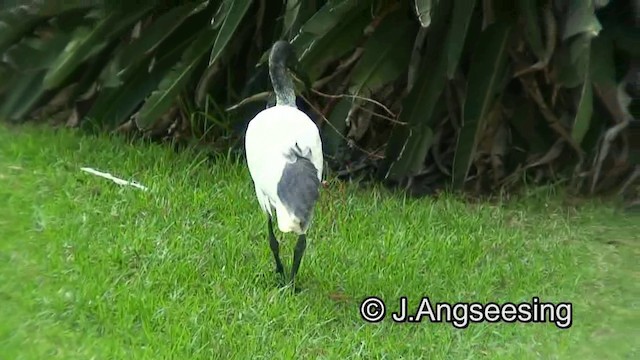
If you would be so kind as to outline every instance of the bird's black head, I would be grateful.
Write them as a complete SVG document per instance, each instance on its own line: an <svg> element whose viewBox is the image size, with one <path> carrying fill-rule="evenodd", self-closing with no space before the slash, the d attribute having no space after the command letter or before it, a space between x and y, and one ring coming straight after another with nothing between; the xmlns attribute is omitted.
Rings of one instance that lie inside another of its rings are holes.
<svg viewBox="0 0 640 360"><path fill-rule="evenodd" d="M282 40L278 40L280 41L275 42L271 49L269 62L275 65L279 65L287 67L295 67L296 60L295 55L293 48L289 42Z"/></svg>
<svg viewBox="0 0 640 360"><path fill-rule="evenodd" d="M272 47L269 60L273 67L289 68L291 74L295 76L295 80L301 82L307 90L311 88L311 82L307 75L303 70L299 62L294 49L290 43L284 40L279 40L274 43Z"/></svg>

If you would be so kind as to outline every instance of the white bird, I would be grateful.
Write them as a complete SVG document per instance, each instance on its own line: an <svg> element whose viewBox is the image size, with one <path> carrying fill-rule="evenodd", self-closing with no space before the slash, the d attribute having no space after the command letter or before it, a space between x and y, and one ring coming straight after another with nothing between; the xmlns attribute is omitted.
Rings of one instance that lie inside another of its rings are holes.
<svg viewBox="0 0 640 360"><path fill-rule="evenodd" d="M292 80L287 71L287 62L296 60L291 45L285 41L277 41L272 47L269 57L269 73L276 98L276 105L260 112L249 122L245 137L246 159L259 204L267 219L270 247L274 255L277 273L284 277L284 270L279 254L279 243L274 234L272 220L275 214L279 230L285 233L293 232L298 235L291 272L291 283L295 280L306 246L306 234L314 212L314 206L318 199L323 169L323 156L321 139L317 125L302 111L297 108L295 91Z"/></svg>

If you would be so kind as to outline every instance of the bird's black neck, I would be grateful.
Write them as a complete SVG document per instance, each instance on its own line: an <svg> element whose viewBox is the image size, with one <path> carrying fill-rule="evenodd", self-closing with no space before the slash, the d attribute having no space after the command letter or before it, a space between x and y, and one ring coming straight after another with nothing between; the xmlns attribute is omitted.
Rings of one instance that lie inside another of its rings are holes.
<svg viewBox="0 0 640 360"><path fill-rule="evenodd" d="M290 56L294 55L290 44L285 41L278 41L273 46L269 58L269 72L273 88L276 95L276 105L282 105L296 107L296 100L294 84L290 76L287 72L287 62Z"/></svg>

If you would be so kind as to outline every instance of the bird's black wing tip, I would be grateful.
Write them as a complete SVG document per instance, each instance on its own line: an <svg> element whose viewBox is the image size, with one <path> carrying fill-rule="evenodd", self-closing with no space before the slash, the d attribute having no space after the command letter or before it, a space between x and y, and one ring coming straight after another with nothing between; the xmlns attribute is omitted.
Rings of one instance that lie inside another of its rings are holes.
<svg viewBox="0 0 640 360"><path fill-rule="evenodd" d="M304 224L308 223L312 214L314 206L319 196L319 192L320 182L317 176L317 169L310 160L304 157L299 157L293 162L287 164L284 169L277 187L277 193L283 205Z"/></svg>

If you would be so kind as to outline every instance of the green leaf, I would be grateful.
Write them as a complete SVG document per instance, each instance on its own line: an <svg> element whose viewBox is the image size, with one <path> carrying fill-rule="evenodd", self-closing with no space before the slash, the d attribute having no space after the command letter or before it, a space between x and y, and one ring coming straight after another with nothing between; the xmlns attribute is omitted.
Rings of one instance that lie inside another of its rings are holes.
<svg viewBox="0 0 640 360"><path fill-rule="evenodd" d="M627 52L632 56L636 57L640 57L640 47L639 43L640 35L640 26L629 26L623 23L621 23L611 29L611 35L614 40L617 47Z"/></svg>
<svg viewBox="0 0 640 360"><path fill-rule="evenodd" d="M47 20L47 25L51 25L55 32L62 32L71 36L76 29L81 26L92 27L105 15L101 9L76 9L61 14Z"/></svg>
<svg viewBox="0 0 640 360"><path fill-rule="evenodd" d="M400 121L409 124L405 126L396 126L392 131L388 143L384 161L380 169L380 174L386 179L398 180L403 177L415 174L415 169L419 169L424 162L424 156L428 151L431 145L435 117L434 115L447 79L447 55L443 53L441 44L461 40L453 36L460 36L460 33L454 34L449 30L448 21L450 10L450 2L439 2L431 25L426 51L423 57L423 61L418 71L417 79L411 91L403 101L403 109L400 115ZM444 39L444 41L436 41L432 39Z"/></svg>
<svg viewBox="0 0 640 360"><path fill-rule="evenodd" d="M540 22L541 15L539 10L538 0L517 0L517 4L519 12L523 19L524 23L524 35L531 50L539 60L545 58L545 49Z"/></svg>
<svg viewBox="0 0 640 360"><path fill-rule="evenodd" d="M0 62L0 96L4 94L5 91L13 85L13 80L17 77L17 73L11 69L4 63Z"/></svg>
<svg viewBox="0 0 640 360"><path fill-rule="evenodd" d="M511 25L497 21L485 29L480 36L476 50L472 57L469 73L467 92L463 109L463 124L457 141L456 150L454 154L453 175L453 188L461 188L464 183L473 158L475 153L480 133L489 111L493 105L496 95L501 89L498 88L505 73L507 61L509 38L511 31Z"/></svg>
<svg viewBox="0 0 640 360"><path fill-rule="evenodd" d="M241 0L239 1L233 0L223 2L224 13L222 25L218 31L210 54L208 66L197 86L196 103L198 106L202 106L204 101L209 82L212 78L212 72L216 70L216 64L225 49L236 32L241 22L252 3L252 0Z"/></svg>
<svg viewBox="0 0 640 360"><path fill-rule="evenodd" d="M283 34L287 34L292 28L298 17L300 11L302 0L286 0L285 14L283 20Z"/></svg>
<svg viewBox="0 0 640 360"><path fill-rule="evenodd" d="M97 80L101 72L109 62L111 53L117 44L113 43L97 54L93 61L89 62L82 68L82 72L72 79L73 88L70 92L69 99L76 101L80 100L81 101L87 100L87 96L91 97L96 95L98 91L102 88Z"/></svg>
<svg viewBox="0 0 640 360"><path fill-rule="evenodd" d="M420 23L423 28L428 28L431 23L431 17L433 8L437 5L438 0L414 0L414 9ZM457 4L459 1L454 2Z"/></svg>
<svg viewBox="0 0 640 360"><path fill-rule="evenodd" d="M2 52L9 46L18 40L38 23L44 19L44 17L35 13L34 5L22 6L13 8L0 14L0 52Z"/></svg>
<svg viewBox="0 0 640 360"><path fill-rule="evenodd" d="M129 26L150 10L150 6L148 5L134 12L125 15L118 13L111 13L105 18L99 21L97 25L93 28L81 27L77 29L72 40L69 43L48 72L44 80L44 85L46 89L52 89L57 87L63 83L73 71L85 61L99 52L106 46L111 39L117 36Z"/></svg>
<svg viewBox="0 0 640 360"><path fill-rule="evenodd" d="M350 93L356 95L368 96L376 91L386 84L394 80L401 74L405 72L410 58L413 42L411 38L413 27L405 18L403 13L397 11L386 17L364 45L362 56L352 71Z"/></svg>
<svg viewBox="0 0 640 360"><path fill-rule="evenodd" d="M615 70L613 62L613 51L610 40L605 36L592 37L589 33L582 33L572 41L577 44L571 49L575 52L571 59L574 66L576 77L574 82L570 82L568 85L581 84L578 103L572 129L571 136L578 145L582 145L585 137L591 125L593 112L593 89L592 78L598 80L609 77L612 83L615 82Z"/></svg>
<svg viewBox="0 0 640 360"><path fill-rule="evenodd" d="M82 9L99 8L104 8L104 5L109 1L101 0L66 0L64 1L41 1L37 13L40 15L48 17L53 17L70 11Z"/></svg>
<svg viewBox="0 0 640 360"><path fill-rule="evenodd" d="M93 33L98 34L92 36L92 31L89 27L81 26L74 31L73 38L66 45L63 51L59 53L44 79L44 86L48 89L52 89L62 84L74 70L78 67L87 59L101 50L106 44L103 40L104 37L97 29L104 29L104 24L102 28L99 27L93 30Z"/></svg>
<svg viewBox="0 0 640 360"><path fill-rule="evenodd" d="M0 108L0 121L18 121L23 120L24 117L38 100L40 100L44 92L42 85L42 81L46 72L42 71L32 73L19 77L9 96L3 100L2 106Z"/></svg>
<svg viewBox="0 0 640 360"><path fill-rule="evenodd" d="M76 0L54 1L49 1L45 3L44 1L35 1L31 0L17 1L9 1L9 4L4 4L0 3L0 17L5 12L13 10L19 7L31 7L31 13L47 17L57 16L72 10L84 9L104 6L104 0Z"/></svg>
<svg viewBox="0 0 640 360"><path fill-rule="evenodd" d="M156 120L164 114L172 105L179 94L187 84L190 76L198 63L210 48L215 30L211 28L202 31L194 42L187 49L179 63L163 78L158 87L148 98L136 116L136 123L139 128L145 130L150 128Z"/></svg>
<svg viewBox="0 0 640 360"><path fill-rule="evenodd" d="M53 37L48 39L34 38L25 38L7 49L2 57L2 61L8 64L15 70L22 73L43 70L49 68L60 52L67 44L70 38L69 34L58 32Z"/></svg>
<svg viewBox="0 0 640 360"><path fill-rule="evenodd" d="M227 0L224 4L226 11L224 16L224 20L216 36L210 56L209 61L210 66L218 59L237 30L241 22L252 3L252 0Z"/></svg>
<svg viewBox="0 0 640 360"><path fill-rule="evenodd" d="M101 123L114 124L120 124L136 109L153 90L157 89L160 82L180 59L186 50L200 34L196 33L190 35L182 41L178 43L174 43L172 48L168 51L159 53L155 61L153 66L146 62L140 63L137 68L132 69L131 76L122 85L115 87L103 87L97 97L86 117L92 119L96 120Z"/></svg>
<svg viewBox="0 0 640 360"><path fill-rule="evenodd" d="M616 85L616 69L614 47L612 40L606 36L599 36L592 39L590 50L590 76L593 82L597 84L608 85Z"/></svg>
<svg viewBox="0 0 640 360"><path fill-rule="evenodd" d="M285 37L289 38L289 34L298 32L303 23L309 19L316 11L316 0L287 0L286 3L285 14L283 20L283 30L282 32Z"/></svg>
<svg viewBox="0 0 640 360"><path fill-rule="evenodd" d="M167 39L185 20L202 11L207 7L209 1L202 1L187 4L173 8L160 16L147 28L141 31L140 37L127 44L120 49L112 59L101 75L100 78L106 87L113 87L121 85L123 80L127 79L133 69L137 69L140 62L153 54L161 43Z"/></svg>
<svg viewBox="0 0 640 360"><path fill-rule="evenodd" d="M328 64L342 57L354 49L357 45L358 40L362 38L364 30L371 21L371 15L366 12L359 12L351 14L346 18L326 35L314 42L313 47L309 50L304 59L299 62L300 66L308 76L311 81L317 80L324 72Z"/></svg>
<svg viewBox="0 0 640 360"><path fill-rule="evenodd" d="M299 61L303 61L308 53L319 39L325 36L334 28L339 25L350 15L356 14L372 2L372 0L329 0L325 5L312 16L301 28L297 35L291 41L292 45L296 50Z"/></svg>
<svg viewBox="0 0 640 360"><path fill-rule="evenodd" d="M401 153L402 157L391 167L388 177L390 179L396 179L402 176L415 176L422 168L426 157L434 139L434 134L432 128L429 126L418 126L420 127L409 128L406 141ZM402 162L403 159L410 159L410 161Z"/></svg>
<svg viewBox="0 0 640 360"><path fill-rule="evenodd" d="M591 96L591 99L585 97L584 106L587 110L593 111L593 97L597 94L593 92L594 88L599 91L597 93L600 101L612 116L620 111L620 104L617 93L618 83L616 74L615 49L613 40L603 32L600 36L593 38L591 42L589 70L589 74L585 78L585 85L589 82L589 89L581 89L589 92L585 96ZM596 148L597 144L601 139L601 135L600 131L596 130L598 126L609 126L601 123L605 117L601 116L591 116L589 120L589 124L587 129L580 132L585 131L582 140L582 147L586 150ZM578 106L578 113L580 113L581 106Z"/></svg>
<svg viewBox="0 0 640 360"><path fill-rule="evenodd" d="M386 17L364 45L362 56L352 70L350 92L356 95L368 96L384 85L395 79L405 71L411 52L412 46L411 31L414 26L405 20L403 11L396 11ZM322 43L315 46L303 67L315 66L316 71L312 70L312 74L321 72L321 65L326 65L326 59L339 56L343 53L353 48L356 40L362 36L362 30L370 21L370 15L362 12L356 19L347 21L330 31L329 35L320 40ZM353 99L343 98L338 102L328 118L329 125L323 128L323 139L327 139L324 146L326 155L336 157L344 142L345 121L352 107ZM346 27L357 29L359 31L348 31Z"/></svg>
<svg viewBox="0 0 640 360"><path fill-rule="evenodd" d="M580 100L579 100L571 134L577 144L581 144L586 134L589 129L593 112L593 91L591 82L588 73L586 78L582 85L580 93Z"/></svg>
<svg viewBox="0 0 640 360"><path fill-rule="evenodd" d="M448 62L447 75L449 79L453 79L456 70L458 66L459 60L464 46L469 24L471 20L476 3L476 0L466 0L462 1L456 0L454 4L453 12L451 21L450 38L453 40L445 43Z"/></svg>
<svg viewBox="0 0 640 360"><path fill-rule="evenodd" d="M596 10L601 8L604 7L605 7L609 4L610 0L592 0L594 1L594 5L596 9Z"/></svg>
<svg viewBox="0 0 640 360"><path fill-rule="evenodd" d="M344 134L346 130L346 125L345 121L351 108L351 100L343 97L335 106L328 117L328 125L322 127L323 151L326 154L331 157L336 157L345 142Z"/></svg>
<svg viewBox="0 0 640 360"><path fill-rule="evenodd" d="M85 118L97 120L101 125L118 125L127 119L152 91L157 88L161 80L171 68L172 64L156 64L150 74L142 69L134 73L133 77L120 87L114 88L103 88Z"/></svg>
<svg viewBox="0 0 640 360"><path fill-rule="evenodd" d="M373 0L329 0L316 12L307 20L290 42L295 50L299 62L303 63L308 61L313 62L315 58L311 55L319 44L332 35L337 35L348 36L344 33L338 35L334 30L338 28L348 26L351 19L361 18L362 15L369 14L368 18L372 17L369 11L364 11L365 7L371 4ZM263 54L258 62L257 67L263 64L268 60L269 50L266 50ZM356 39L360 38L362 34L358 34Z"/></svg>
<svg viewBox="0 0 640 360"><path fill-rule="evenodd" d="M559 84L567 88L574 88L582 84L586 74L589 69L589 65L591 37L589 34L583 33L569 40L568 44L565 42L558 50L555 55L553 72Z"/></svg>
<svg viewBox="0 0 640 360"><path fill-rule="evenodd" d="M595 14L595 8L592 0L570 0L567 17L564 30L562 37L563 41L575 35L586 33L590 37L598 36L596 35L603 29L598 19Z"/></svg>

